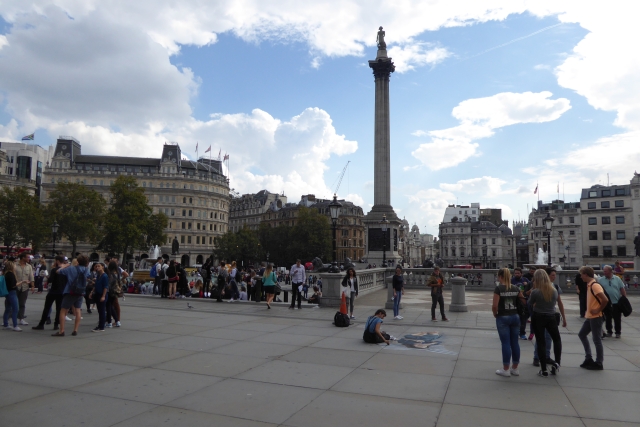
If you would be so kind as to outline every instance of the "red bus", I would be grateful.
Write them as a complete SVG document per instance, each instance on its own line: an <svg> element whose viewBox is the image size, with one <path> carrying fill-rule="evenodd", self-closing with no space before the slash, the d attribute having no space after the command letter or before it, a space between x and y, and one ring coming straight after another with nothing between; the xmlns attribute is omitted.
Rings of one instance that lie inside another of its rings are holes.
<svg viewBox="0 0 640 427"><path fill-rule="evenodd" d="M458 269L471 269L475 268L471 265L467 264L468 265L455 265L451 268Z"/></svg>
<svg viewBox="0 0 640 427"><path fill-rule="evenodd" d="M32 249L33 248L25 248L14 246L10 247L10 251L8 253L8 247L6 246L0 246L0 253L3 257L8 255L11 256L16 257L22 253L26 252L31 253Z"/></svg>

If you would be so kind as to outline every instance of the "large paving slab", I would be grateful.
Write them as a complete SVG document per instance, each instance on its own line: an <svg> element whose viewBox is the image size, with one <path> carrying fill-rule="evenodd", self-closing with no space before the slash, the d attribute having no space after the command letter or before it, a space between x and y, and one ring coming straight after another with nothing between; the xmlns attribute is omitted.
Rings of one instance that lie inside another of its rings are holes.
<svg viewBox="0 0 640 427"><path fill-rule="evenodd" d="M503 378L494 374L501 365L501 345L490 310L491 292L469 292L469 313L446 313L451 322L431 322L428 292L413 289L402 313L404 320L386 319L382 329L401 339L390 346L365 344L361 339L365 319L385 302L386 290L357 299L354 325L345 329L332 326L334 309L288 310L284 304L267 311L264 304L223 303L207 300L190 301L197 308L188 310L185 301L169 301L147 296L128 296L122 304L123 327L92 334L98 316L85 314L77 337L52 338L50 329L38 332L26 327L22 333L0 331L0 358L4 363L0 375L0 426L22 425L73 426L77 425L135 427L164 425L265 427L269 426L386 425L417 426L535 426L640 427L640 316L636 312L624 319L622 339L605 339L605 371L586 371L578 367L585 357L577 334L582 322L576 313L576 296L565 293L569 327L561 330L563 343L562 367L558 376L541 378L532 364L533 342L519 341L521 352L520 377ZM31 295L26 305L29 320L39 317L45 295ZM640 305L640 297L631 296L632 305ZM427 337L416 346L416 337Z"/></svg>

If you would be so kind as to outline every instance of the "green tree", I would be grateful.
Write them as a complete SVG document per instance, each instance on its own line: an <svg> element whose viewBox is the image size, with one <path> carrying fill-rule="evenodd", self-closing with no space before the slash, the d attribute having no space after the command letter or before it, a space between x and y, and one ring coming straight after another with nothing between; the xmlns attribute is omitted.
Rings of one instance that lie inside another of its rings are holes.
<svg viewBox="0 0 640 427"><path fill-rule="evenodd" d="M123 255L122 263L126 262L126 254L137 249L147 249L151 241L160 244L166 241L166 236L162 233L168 222L167 217L163 214L153 215L152 209L148 204L144 189L139 187L135 178L128 176L119 176L110 187L111 199L109 207L104 220L103 237L97 248L106 251Z"/></svg>
<svg viewBox="0 0 640 427"><path fill-rule="evenodd" d="M331 229L328 218L324 215L320 214L316 209L311 209L304 207L300 207L296 222L291 231L291 242L290 246L292 253L292 260L299 258L305 261L309 261L317 256L326 261L332 261L332 238Z"/></svg>
<svg viewBox="0 0 640 427"><path fill-rule="evenodd" d="M230 231L219 237L217 237L215 242L216 246L214 250L214 257L219 260L232 261L236 261L239 266L246 266L252 265L260 260L261 253L261 249L260 241L257 234L245 226L237 232Z"/></svg>
<svg viewBox="0 0 640 427"><path fill-rule="evenodd" d="M19 245L26 247L31 245L34 250L47 239L48 234L37 196L31 195L25 188L19 187L12 189L5 187L0 192L0 211L2 211L2 215L0 215L0 235L5 246L9 248Z"/></svg>
<svg viewBox="0 0 640 427"><path fill-rule="evenodd" d="M93 244L97 244L102 236L102 227L106 211L107 202L98 192L79 183L69 183L59 182L50 194L46 210L47 216L52 223L55 219L59 226L58 235L66 237L72 245L71 256L75 256L78 242L87 242Z"/></svg>

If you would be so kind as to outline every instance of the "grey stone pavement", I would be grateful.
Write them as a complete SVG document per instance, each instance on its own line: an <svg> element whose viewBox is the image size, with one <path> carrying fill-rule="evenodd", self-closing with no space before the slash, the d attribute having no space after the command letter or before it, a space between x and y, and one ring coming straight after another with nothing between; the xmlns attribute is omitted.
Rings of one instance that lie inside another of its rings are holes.
<svg viewBox="0 0 640 427"><path fill-rule="evenodd" d="M78 337L52 338L50 329L35 332L28 325L22 333L0 331L0 426L190 426L334 426L571 426L631 426L640 421L640 317L635 313L623 320L623 339L605 339L604 372L582 371L583 350L576 334L580 326L575 295L564 294L570 324L563 332L563 365L558 377L540 378L532 364L533 344L522 341L521 377L502 378L493 373L501 366L500 344L489 308L490 292L468 292L469 313L448 313L450 323L431 323L427 303L430 299L427 291L409 291L405 296L404 320L396 321L389 316L382 328L397 337L423 332L437 333L427 349L409 348L397 342L387 348L362 342L363 320L385 301L385 289L357 300L355 325L345 329L332 326L333 309L289 310L282 305L267 311L265 304L189 300L195 309L189 311L185 300L162 300L156 297L129 296L121 303L123 327L92 334L98 315L85 313ZM44 295L30 295L27 305L28 321L34 324L43 305ZM632 304L640 309L640 297L631 297Z"/></svg>

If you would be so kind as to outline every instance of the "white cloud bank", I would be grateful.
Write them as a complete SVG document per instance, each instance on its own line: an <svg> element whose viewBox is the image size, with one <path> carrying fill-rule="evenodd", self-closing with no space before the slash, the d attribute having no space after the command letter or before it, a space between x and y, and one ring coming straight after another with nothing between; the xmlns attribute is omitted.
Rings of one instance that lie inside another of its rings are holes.
<svg viewBox="0 0 640 427"><path fill-rule="evenodd" d="M547 91L537 93L529 92L520 93L504 92L489 97L465 100L453 109L452 114L461 123L457 126L446 129L426 132L431 138L432 142L422 144L411 154L432 170L438 170L458 165L476 154L479 144L474 141L494 135L496 129L521 123L541 123L555 120L571 108L569 100L565 98L551 99L552 93ZM424 135L424 131L415 131L414 136Z"/></svg>

